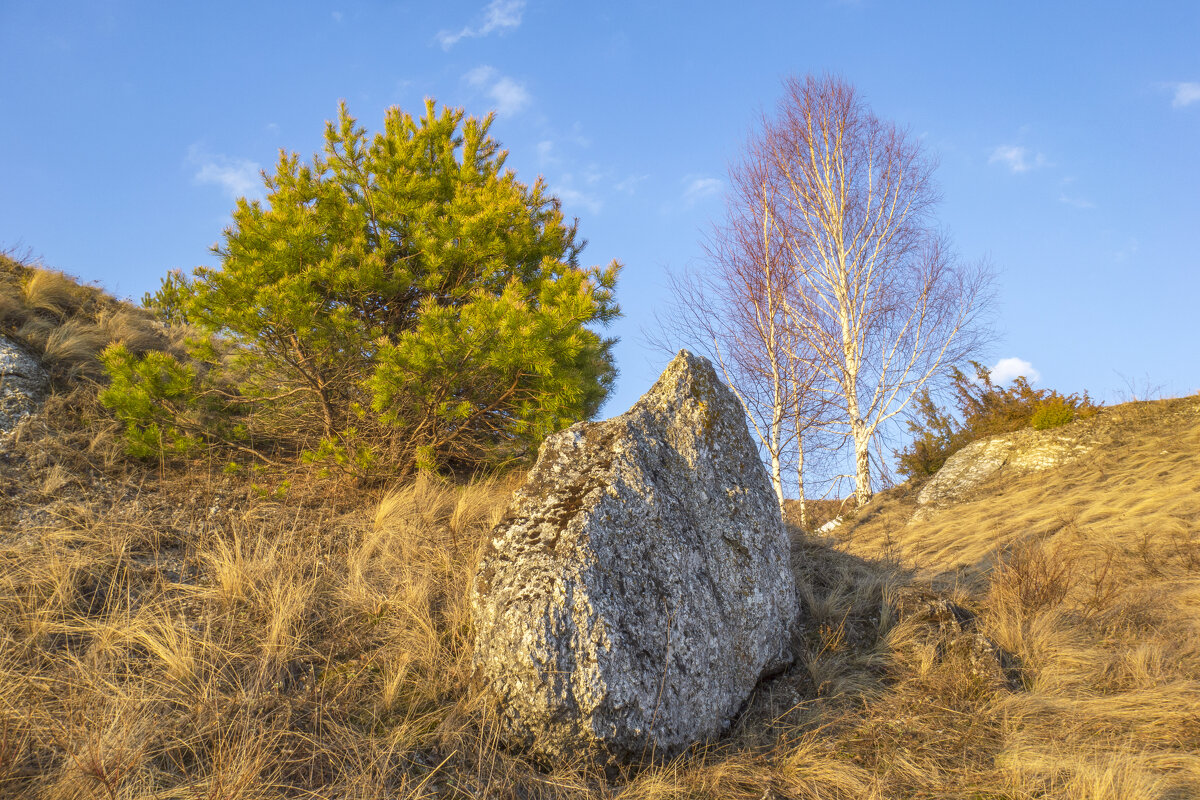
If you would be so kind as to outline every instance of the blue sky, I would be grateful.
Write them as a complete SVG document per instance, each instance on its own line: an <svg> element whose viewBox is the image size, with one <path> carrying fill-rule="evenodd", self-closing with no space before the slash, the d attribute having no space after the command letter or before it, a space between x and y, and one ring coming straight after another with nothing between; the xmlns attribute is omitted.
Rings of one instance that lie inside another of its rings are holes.
<svg viewBox="0 0 1200 800"><path fill-rule="evenodd" d="M527 0L425 3L391 2L0 2L0 147L7 157L0 199L0 247L29 248L47 264L131 298L153 289L168 269L215 263L208 251L227 223L235 196L260 193L257 169L273 166L280 148L311 156L340 100L372 131L392 104L417 112L427 95L472 113L499 112L492 132L510 151L509 165L526 181L543 174L589 242L586 262L622 261L619 386L604 413L620 413L649 386L668 357L645 347L640 331L666 301L665 272L700 265L702 232L721 214L726 170L760 113L775 106L784 76L833 71L855 85L878 115L902 124L940 158L941 221L964 259L989 258L998 273L997 343L987 355L988 364L1025 362L1045 386L1114 401L1134 383L1178 395L1200 389L1200 4L1191 2L1093 3L974 2L576 3Z"/></svg>

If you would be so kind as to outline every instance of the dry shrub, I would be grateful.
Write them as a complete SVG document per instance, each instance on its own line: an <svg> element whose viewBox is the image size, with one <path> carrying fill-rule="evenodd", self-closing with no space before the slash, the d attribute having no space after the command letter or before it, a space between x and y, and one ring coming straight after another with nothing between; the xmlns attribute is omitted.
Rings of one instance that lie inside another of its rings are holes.
<svg viewBox="0 0 1200 800"><path fill-rule="evenodd" d="M1151 768L1144 760L1126 755L1092 754L1091 758L1074 754L1064 756L1051 750L1016 746L1001 754L997 762L1008 779L1008 796L1023 797L1054 797L1066 800L1169 800L1186 797L1186 788L1164 776L1164 771Z"/></svg>
<svg viewBox="0 0 1200 800"><path fill-rule="evenodd" d="M99 365L96 359L99 353L107 344L103 331L91 323L72 319L64 322L48 332L42 346L42 358L45 364L61 374L76 374L80 372L94 375L99 373Z"/></svg>
<svg viewBox="0 0 1200 800"><path fill-rule="evenodd" d="M19 298L19 294L10 286L0 282L0 326L8 330L15 330L21 326L27 313L27 309Z"/></svg>
<svg viewBox="0 0 1200 800"><path fill-rule="evenodd" d="M1062 604L1074 585L1078 568L1076 557L1061 546L1047 546L1040 542L1019 542L1012 547L1007 555L999 560L992 574L991 589L994 604L1013 604L1026 614L1035 614Z"/></svg>
<svg viewBox="0 0 1200 800"><path fill-rule="evenodd" d="M21 323L14 331L16 338L40 354L44 347L49 336L55 329L58 323L54 320L38 316L27 316L20 319Z"/></svg>
<svg viewBox="0 0 1200 800"><path fill-rule="evenodd" d="M854 800L879 796L872 789L873 779L867 771L845 760L822 740L821 732L809 731L790 741L779 743L774 750L756 754L729 748L710 748L640 772L614 794L615 800L628 800L680 798L727 798L741 800L760 800L764 797L784 797L799 800Z"/></svg>
<svg viewBox="0 0 1200 800"><path fill-rule="evenodd" d="M1196 398L1103 409L1089 424L1101 441L1090 456L1050 472L992 482L970 501L930 514L924 522L897 524L914 506L901 500L880 507L872 518L846 526L843 548L857 554L893 552L934 585L954 583L973 597L983 632L1017 658L1024 683L1020 691L981 696L959 710L993 730L994 770L984 763L943 788L973 786L982 797L1183 798L1200 793L1200 788L1200 629L1200 577L1195 550L1200 541L1200 430ZM944 725L956 717L935 710L955 708L952 682L936 686L925 680L925 705L929 715L917 730ZM896 694L885 695L863 714L873 719L900 716L893 706L910 682L903 679ZM889 755L903 746L908 761L920 764L911 740L903 745L881 745ZM932 658L911 673L947 677ZM911 792L938 786L933 770L926 770Z"/></svg>
<svg viewBox="0 0 1200 800"><path fill-rule="evenodd" d="M536 771L495 753L494 729L469 686L471 632L466 602L476 551L512 486L495 481L460 487L426 478L384 497L373 514L332 517L318 506L290 508L264 502L234 479L194 473L171 478L136 500L91 506L73 525L39 530L37 548L13 545L0 553L0 730L13 732L0 746L0 789L49 797L171 796L260 797L316 792L324 796L434 796L452 781L505 785L509 772ZM216 480L241 493L242 499L197 496L196 485ZM183 539L146 533L170 517L184 525ZM442 747L456 755L432 773L429 758Z"/></svg>

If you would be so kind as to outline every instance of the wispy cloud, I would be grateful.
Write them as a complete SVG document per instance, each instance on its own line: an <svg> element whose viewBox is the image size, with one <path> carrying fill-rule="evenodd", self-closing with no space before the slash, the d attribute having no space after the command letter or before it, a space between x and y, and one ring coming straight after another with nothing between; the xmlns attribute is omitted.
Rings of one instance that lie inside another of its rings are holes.
<svg viewBox="0 0 1200 800"><path fill-rule="evenodd" d="M1138 239L1130 237L1127 241L1125 245L1113 253L1113 259L1120 264L1129 260L1138 253L1139 247Z"/></svg>
<svg viewBox="0 0 1200 800"><path fill-rule="evenodd" d="M443 49L448 50L462 39L483 37L495 32L504 33L520 26L526 0L493 0L484 9L482 22L476 25L467 25L456 33L444 30L438 33L437 38Z"/></svg>
<svg viewBox="0 0 1200 800"><path fill-rule="evenodd" d="M332 11L331 14L332 19L336 22L340 24L343 20L343 13L339 11Z"/></svg>
<svg viewBox="0 0 1200 800"><path fill-rule="evenodd" d="M497 110L502 115L513 115L525 108L531 102L531 97L523 85L507 77L502 77L489 89L489 96L495 101Z"/></svg>
<svg viewBox="0 0 1200 800"><path fill-rule="evenodd" d="M1059 202L1080 209L1090 209L1095 208L1095 203L1085 197L1078 194L1073 187L1076 179L1073 177L1065 177L1060 182L1060 189Z"/></svg>
<svg viewBox="0 0 1200 800"><path fill-rule="evenodd" d="M602 169L598 164L592 163L583 168L582 175L585 182L590 185L594 185L606 180L611 176L611 171L607 169Z"/></svg>
<svg viewBox="0 0 1200 800"><path fill-rule="evenodd" d="M1041 379L1041 375L1029 361L1015 357L1007 357L999 360L990 370L990 375L992 382L997 384L1006 383L1013 380L1019 376L1023 376L1031 383L1036 383Z"/></svg>
<svg viewBox="0 0 1200 800"><path fill-rule="evenodd" d="M261 198L263 190L260 172L262 168L258 163L250 160L209 153L199 143L189 146L186 162L197 169L192 178L199 184L220 186L232 199L243 197L250 199Z"/></svg>
<svg viewBox="0 0 1200 800"><path fill-rule="evenodd" d="M649 174L642 174L640 175L631 175L618 182L613 186L614 190L628 195L632 195L636 192L638 185L649 178Z"/></svg>
<svg viewBox="0 0 1200 800"><path fill-rule="evenodd" d="M1079 209L1091 209L1095 208L1095 203L1085 198L1069 195L1064 192L1060 192L1059 202Z"/></svg>
<svg viewBox="0 0 1200 800"><path fill-rule="evenodd" d="M571 131L568 136L569 140L576 145L585 149L591 147L591 138L584 133L584 129L581 123L577 121L572 124Z"/></svg>
<svg viewBox="0 0 1200 800"><path fill-rule="evenodd" d="M566 207L581 207L592 214L599 214L603 207L603 201L596 195L568 187L556 189L555 193ZM568 181L570 176L565 176Z"/></svg>
<svg viewBox="0 0 1200 800"><path fill-rule="evenodd" d="M511 116L518 113L529 105L532 99L524 85L507 76L501 74L491 66L484 65L471 70L462 77L472 87L483 91L492 101L497 112L503 116Z"/></svg>
<svg viewBox="0 0 1200 800"><path fill-rule="evenodd" d="M1032 151L1026 147L1018 145L1000 145L993 150L989 158L989 163L999 163L1015 173L1022 173L1048 165L1048 161L1042 153Z"/></svg>
<svg viewBox="0 0 1200 800"><path fill-rule="evenodd" d="M1183 108L1200 101L1200 83L1192 82L1179 82L1171 85L1174 91L1172 102L1172 107L1177 108Z"/></svg>
<svg viewBox="0 0 1200 800"><path fill-rule="evenodd" d="M716 195L721 191L723 184L721 180L717 178L702 176L688 176L684 178L685 186L683 193L683 199L686 206L690 207L703 200Z"/></svg>

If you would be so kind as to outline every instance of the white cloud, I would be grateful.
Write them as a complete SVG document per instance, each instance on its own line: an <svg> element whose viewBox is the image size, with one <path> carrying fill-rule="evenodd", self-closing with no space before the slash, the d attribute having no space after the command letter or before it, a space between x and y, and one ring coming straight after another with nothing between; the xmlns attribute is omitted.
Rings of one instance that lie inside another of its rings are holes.
<svg viewBox="0 0 1200 800"><path fill-rule="evenodd" d="M466 26L456 33L445 31L438 32L437 38L444 50L448 50L461 39L483 37L495 32L504 33L520 25L526 0L493 0L484 9L482 24L475 26Z"/></svg>
<svg viewBox="0 0 1200 800"><path fill-rule="evenodd" d="M528 92L523 85L507 77L502 77L489 89L489 95L494 101L499 114L507 116L514 115L529 105L531 98Z"/></svg>
<svg viewBox="0 0 1200 800"><path fill-rule="evenodd" d="M1181 82L1173 84L1174 94L1171 105L1175 108L1182 108L1190 105L1193 103L1200 101L1200 83L1192 82Z"/></svg>
<svg viewBox="0 0 1200 800"><path fill-rule="evenodd" d="M1048 165L1047 161L1042 153L1034 153L1024 146L1014 145L1000 145L995 148L989 158L989 163L999 163L1005 166L1015 173L1022 173Z"/></svg>
<svg viewBox="0 0 1200 800"><path fill-rule="evenodd" d="M197 184L219 185L233 200L242 197L250 199L261 198L263 190L261 175L261 166L256 162L246 159L234 158L223 155L207 153L200 144L194 144L189 147L186 161L197 168L193 177Z"/></svg>
<svg viewBox="0 0 1200 800"><path fill-rule="evenodd" d="M343 20L343 16L342 12L338 11L334 11L330 13L332 18L336 23L341 23Z"/></svg>
<svg viewBox="0 0 1200 800"><path fill-rule="evenodd" d="M592 214L599 214L603 207L603 201L594 195L579 191L572 188L555 189L555 193L563 203L564 206L580 206Z"/></svg>
<svg viewBox="0 0 1200 800"><path fill-rule="evenodd" d="M494 67L486 65L481 65L469 71L463 75L463 79L471 86L477 88L481 88L494 78L497 73Z"/></svg>
<svg viewBox="0 0 1200 800"><path fill-rule="evenodd" d="M638 184L650 178L648 174L631 175L615 184L613 188L617 191L630 195L635 194Z"/></svg>
<svg viewBox="0 0 1200 800"><path fill-rule="evenodd" d="M462 77L470 86L484 91L493 103L496 110L501 116L511 116L518 113L529 105L532 99L524 85L507 76L501 75L492 66L485 65L474 68Z"/></svg>
<svg viewBox="0 0 1200 800"><path fill-rule="evenodd" d="M1028 361L1015 357L1001 358L990 370L990 376L993 383L998 384L1006 383L1022 375L1031 383L1037 383L1041 377L1039 372Z"/></svg>
<svg viewBox="0 0 1200 800"><path fill-rule="evenodd" d="M716 178L700 176L689 176L684 179L686 184L683 194L685 204L690 207L700 201L713 196L719 193L723 185L722 181Z"/></svg>

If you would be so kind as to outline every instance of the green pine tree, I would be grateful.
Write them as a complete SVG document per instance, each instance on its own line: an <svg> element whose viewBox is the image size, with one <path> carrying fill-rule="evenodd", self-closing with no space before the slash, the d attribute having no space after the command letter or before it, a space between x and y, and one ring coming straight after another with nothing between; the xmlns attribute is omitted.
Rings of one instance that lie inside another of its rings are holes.
<svg viewBox="0 0 1200 800"><path fill-rule="evenodd" d="M341 105L336 123L327 123L324 152L305 164L294 154L282 153L263 202L240 200L216 252L221 266L197 269L189 280L172 274L152 302L165 317L190 323L206 333L196 344L207 364L222 350L221 367L205 373L231 405L254 416L259 446L291 447L308 457L353 473L467 466L520 456L549 433L596 412L614 381L612 342L594 331L620 314L613 295L620 265L586 269L578 264L583 243L540 178L528 187L504 167L507 154L488 134L493 116L477 119L429 101L420 120L394 107L387 112L383 132L370 138Z"/></svg>

